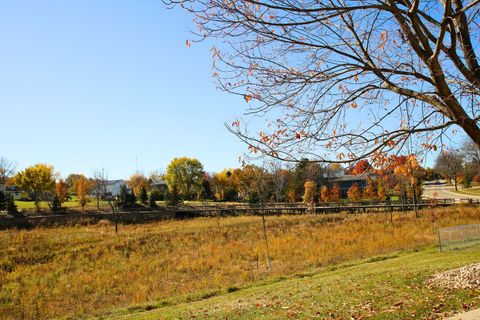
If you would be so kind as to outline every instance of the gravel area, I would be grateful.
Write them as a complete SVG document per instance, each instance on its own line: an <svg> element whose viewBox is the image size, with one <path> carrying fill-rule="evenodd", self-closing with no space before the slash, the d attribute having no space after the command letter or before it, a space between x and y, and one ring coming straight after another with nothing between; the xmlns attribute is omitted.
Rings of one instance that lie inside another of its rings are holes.
<svg viewBox="0 0 480 320"><path fill-rule="evenodd" d="M437 287L453 289L480 289L480 263L478 263L436 274L430 277L427 281L428 285L432 287Z"/></svg>

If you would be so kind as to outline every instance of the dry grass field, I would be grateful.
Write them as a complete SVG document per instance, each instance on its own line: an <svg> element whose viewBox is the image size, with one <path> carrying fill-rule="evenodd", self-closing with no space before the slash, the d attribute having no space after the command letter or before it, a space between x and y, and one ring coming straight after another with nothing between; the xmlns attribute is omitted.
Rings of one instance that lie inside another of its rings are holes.
<svg viewBox="0 0 480 320"><path fill-rule="evenodd" d="M122 225L116 238L111 224L102 221L98 225L0 231L0 319L14 319L77 318L105 314L114 309L149 304L157 306L197 300L266 281L270 281L314 268L401 250L422 247L436 242L436 234L432 232L430 210L423 210L418 220L411 214L396 213L393 226L388 214L354 215L313 215L268 217L267 222L272 271L267 271L261 217L202 218L182 221L168 221L139 225ZM435 209L435 227L474 223L478 223L480 216L479 208L457 207L445 209Z"/></svg>

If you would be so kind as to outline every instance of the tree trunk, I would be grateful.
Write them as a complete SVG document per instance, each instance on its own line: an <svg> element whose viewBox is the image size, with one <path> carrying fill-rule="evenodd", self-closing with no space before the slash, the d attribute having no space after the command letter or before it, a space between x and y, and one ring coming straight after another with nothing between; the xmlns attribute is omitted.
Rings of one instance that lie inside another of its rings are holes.
<svg viewBox="0 0 480 320"><path fill-rule="evenodd" d="M415 184L412 184L413 198L413 205L416 218L419 218L417 203L417 197L415 188Z"/></svg>

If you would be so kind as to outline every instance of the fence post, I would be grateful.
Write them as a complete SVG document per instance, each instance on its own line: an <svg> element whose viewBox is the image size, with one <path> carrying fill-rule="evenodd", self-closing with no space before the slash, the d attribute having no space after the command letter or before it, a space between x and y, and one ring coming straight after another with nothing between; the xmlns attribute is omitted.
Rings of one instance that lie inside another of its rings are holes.
<svg viewBox="0 0 480 320"><path fill-rule="evenodd" d="M442 252L442 246L440 232L440 228L438 228L437 231L438 235L439 245L440 252Z"/></svg>

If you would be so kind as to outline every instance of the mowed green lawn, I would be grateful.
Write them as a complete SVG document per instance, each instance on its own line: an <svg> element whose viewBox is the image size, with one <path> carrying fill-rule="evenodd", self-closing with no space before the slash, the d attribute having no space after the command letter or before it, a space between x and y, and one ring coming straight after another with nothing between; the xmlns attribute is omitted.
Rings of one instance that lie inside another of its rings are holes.
<svg viewBox="0 0 480 320"><path fill-rule="evenodd" d="M460 251L439 252L437 248L431 247L422 250L377 257L353 263L325 269L314 270L288 278L282 278L262 285L246 288L231 288L222 292L206 292L195 301L169 305L165 301L135 308L119 310L103 318L116 319L317 319L435 319L480 306L480 290L454 290L429 288L426 284L428 277L437 272L480 262L480 245Z"/></svg>
<svg viewBox="0 0 480 320"><path fill-rule="evenodd" d="M20 201L16 200L15 203L16 204L18 209L20 210L25 209L35 209L35 202L33 201ZM81 208L81 207L76 198L77 197L72 197L71 201L66 202L62 203L62 207L67 208ZM90 202L87 204L86 209L92 208L96 208L96 200L94 199L90 199ZM40 204L40 208L45 209L49 209L48 202L45 201L41 201ZM108 202L106 201L100 201L100 206L102 207L106 207L108 206Z"/></svg>

